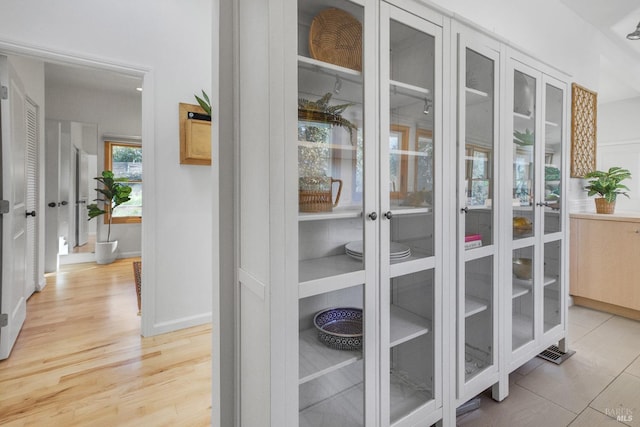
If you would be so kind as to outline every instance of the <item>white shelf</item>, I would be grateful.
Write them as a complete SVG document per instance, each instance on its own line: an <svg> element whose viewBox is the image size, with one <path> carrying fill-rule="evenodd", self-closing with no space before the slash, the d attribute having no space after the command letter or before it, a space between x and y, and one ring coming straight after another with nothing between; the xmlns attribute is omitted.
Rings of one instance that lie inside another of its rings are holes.
<svg viewBox="0 0 640 427"><path fill-rule="evenodd" d="M527 343L533 341L533 320L532 318L521 315L514 314L512 317L512 350L514 351L522 346Z"/></svg>
<svg viewBox="0 0 640 427"><path fill-rule="evenodd" d="M404 89L408 91L423 94L425 97L430 94L430 90L425 88L420 87L404 83L398 81L390 80L390 86L397 89ZM402 93L398 92L398 95L402 95Z"/></svg>
<svg viewBox="0 0 640 427"><path fill-rule="evenodd" d="M391 149L390 151L389 149L389 154L394 155L392 154L408 156L425 157L429 157L433 155L424 152L411 150Z"/></svg>
<svg viewBox="0 0 640 427"><path fill-rule="evenodd" d="M513 284L512 297L514 299L527 294L531 291L531 285L525 285L520 282L524 282L517 279L515 279Z"/></svg>
<svg viewBox="0 0 640 427"><path fill-rule="evenodd" d="M432 392L424 387L419 387L409 381L402 378L393 371L390 375L390 419L392 424L432 400L433 398Z"/></svg>
<svg viewBox="0 0 640 427"><path fill-rule="evenodd" d="M514 112L513 114L514 120L514 130L523 132L526 128L533 132L535 123L534 116L526 116L526 115Z"/></svg>
<svg viewBox="0 0 640 427"><path fill-rule="evenodd" d="M324 212L309 213L301 212L298 215L298 221L308 221L327 220L340 219L357 218L362 216L362 206L349 206L347 207L342 207L334 208L332 211Z"/></svg>
<svg viewBox="0 0 640 427"><path fill-rule="evenodd" d="M484 370L489 366L488 364L472 354L465 349L465 382L467 382Z"/></svg>
<svg viewBox="0 0 640 427"><path fill-rule="evenodd" d="M469 87L465 87L466 101L467 106L480 104L486 102L490 100L489 95L485 92L480 91Z"/></svg>
<svg viewBox="0 0 640 427"><path fill-rule="evenodd" d="M362 427L364 423L364 383L359 384L320 402L303 409L299 414L299 427L325 427L329 426L352 427Z"/></svg>
<svg viewBox="0 0 640 427"><path fill-rule="evenodd" d="M337 74L345 76L349 76L362 77L362 73L358 71L348 68L332 64L307 57L298 55L298 64L305 64L314 68L318 68L323 70L332 74Z"/></svg>
<svg viewBox="0 0 640 427"><path fill-rule="evenodd" d="M479 298L467 295L465 298L465 317L467 317L480 313L488 308L488 304L486 301Z"/></svg>
<svg viewBox="0 0 640 427"><path fill-rule="evenodd" d="M327 399L300 411L299 422L300 427L325 427L329 426L352 427L362 427L364 414L363 400L364 384L360 384L335 395ZM391 423L395 422L416 409L426 404L434 398L429 390L423 390L399 378L395 374L390 374L390 412Z"/></svg>
<svg viewBox="0 0 640 427"><path fill-rule="evenodd" d="M515 277L513 278L514 288L517 283L517 285L530 288L532 285L533 279L528 280L516 278ZM555 277L551 276L545 276L544 279L543 286L548 286L553 284L556 283L557 279Z"/></svg>
<svg viewBox="0 0 640 427"><path fill-rule="evenodd" d="M393 347L413 339L417 337L428 333L430 329L430 321L424 318L392 304L390 307L390 347Z"/></svg>
<svg viewBox="0 0 640 427"><path fill-rule="evenodd" d="M321 258L299 261L299 298L301 298L346 288L364 283L365 275L363 268L363 263L350 257L345 254Z"/></svg>
<svg viewBox="0 0 640 427"><path fill-rule="evenodd" d="M356 151L357 149L356 145L344 144L339 144L318 142L300 141L299 139L298 144L299 147L320 148L328 148L334 150L352 151Z"/></svg>
<svg viewBox="0 0 640 427"><path fill-rule="evenodd" d="M418 207L408 206L393 206L391 211L394 216L399 215L412 215L419 214L432 213L434 209L430 206Z"/></svg>
<svg viewBox="0 0 640 427"><path fill-rule="evenodd" d="M299 384L302 384L356 362L362 358L362 351L348 351L332 349L321 343L318 338L316 329L312 328L300 332L299 337Z"/></svg>

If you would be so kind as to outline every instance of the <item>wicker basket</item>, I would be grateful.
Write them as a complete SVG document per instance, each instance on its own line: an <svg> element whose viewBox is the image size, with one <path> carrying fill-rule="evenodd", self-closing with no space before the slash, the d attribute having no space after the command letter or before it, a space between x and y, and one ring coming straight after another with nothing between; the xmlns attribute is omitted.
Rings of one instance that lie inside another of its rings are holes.
<svg viewBox="0 0 640 427"><path fill-rule="evenodd" d="M595 200L596 212L600 214L613 214L615 209L615 201L613 202L609 202L604 198L596 198Z"/></svg>
<svg viewBox="0 0 640 427"><path fill-rule="evenodd" d="M312 21L309 34L309 48L312 58L358 71L362 71L362 26L360 22L346 11L335 8L329 8L319 13Z"/></svg>
<svg viewBox="0 0 640 427"><path fill-rule="evenodd" d="M300 178L301 184L299 191L299 212L330 212L338 204L340 197L343 183L342 180L328 177L320 178ZM339 185L335 201L332 200L332 186L336 181ZM309 184L309 180L316 181L316 184ZM307 180L303 186L302 181Z"/></svg>

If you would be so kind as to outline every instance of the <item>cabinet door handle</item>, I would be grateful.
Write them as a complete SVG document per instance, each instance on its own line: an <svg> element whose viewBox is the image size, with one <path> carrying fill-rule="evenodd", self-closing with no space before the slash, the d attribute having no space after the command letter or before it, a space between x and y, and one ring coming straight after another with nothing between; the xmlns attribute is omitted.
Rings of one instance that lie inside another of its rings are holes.
<svg viewBox="0 0 640 427"><path fill-rule="evenodd" d="M36 217L36 211L34 210L30 212L28 211L25 212L25 216L27 217L31 216L32 217Z"/></svg>
<svg viewBox="0 0 640 427"><path fill-rule="evenodd" d="M376 220L378 215L377 214L376 212L372 212L368 215L371 220L374 221Z"/></svg>
<svg viewBox="0 0 640 427"><path fill-rule="evenodd" d="M393 216L392 212L391 211L387 211L384 215L388 220L391 220Z"/></svg>
<svg viewBox="0 0 640 427"><path fill-rule="evenodd" d="M468 212L468 207L463 207L465 208L461 208L460 211L462 213L467 214Z"/></svg>

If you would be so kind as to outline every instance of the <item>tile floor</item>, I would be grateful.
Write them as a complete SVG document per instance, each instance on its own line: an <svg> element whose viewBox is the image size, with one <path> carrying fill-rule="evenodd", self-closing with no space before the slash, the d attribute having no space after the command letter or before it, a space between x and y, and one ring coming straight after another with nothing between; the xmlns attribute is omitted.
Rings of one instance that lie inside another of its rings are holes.
<svg viewBox="0 0 640 427"><path fill-rule="evenodd" d="M640 322L576 306L569 308L569 348L577 352L559 366L536 357L511 374L509 396L501 404L492 400L489 391L481 395L481 408L457 418L458 427L515 427L540 426L551 427L570 426L575 427L640 426Z"/></svg>

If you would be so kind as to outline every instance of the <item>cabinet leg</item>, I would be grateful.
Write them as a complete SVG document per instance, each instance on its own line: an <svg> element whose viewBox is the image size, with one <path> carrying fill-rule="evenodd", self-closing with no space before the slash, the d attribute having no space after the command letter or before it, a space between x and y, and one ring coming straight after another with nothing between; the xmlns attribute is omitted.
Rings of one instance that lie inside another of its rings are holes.
<svg viewBox="0 0 640 427"><path fill-rule="evenodd" d="M567 353L568 349L566 338L562 338L558 343L558 347L561 352L566 353Z"/></svg>

